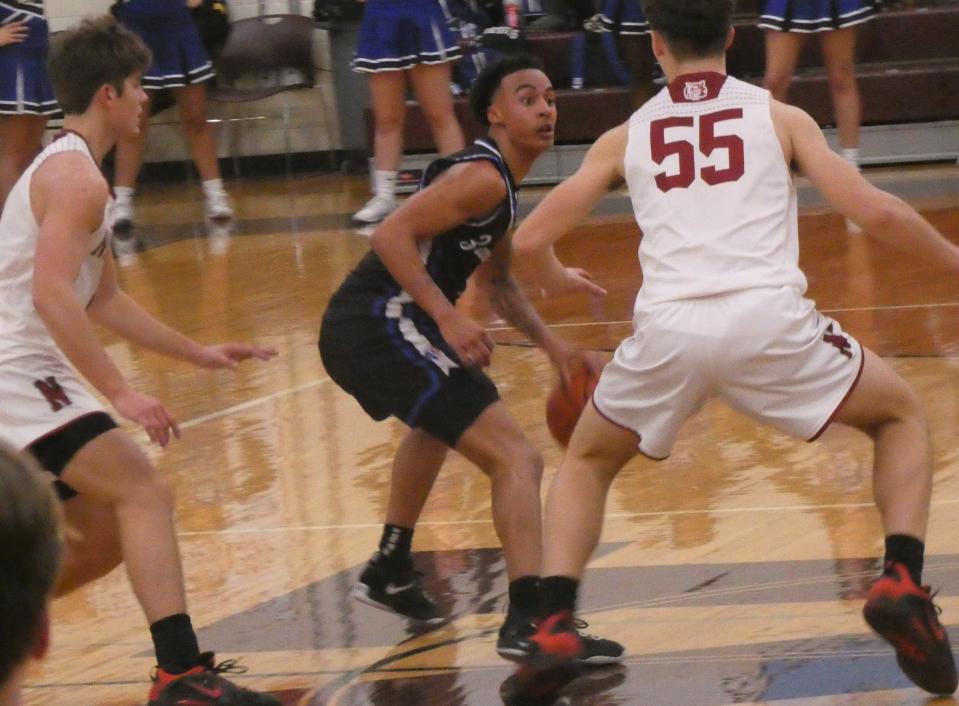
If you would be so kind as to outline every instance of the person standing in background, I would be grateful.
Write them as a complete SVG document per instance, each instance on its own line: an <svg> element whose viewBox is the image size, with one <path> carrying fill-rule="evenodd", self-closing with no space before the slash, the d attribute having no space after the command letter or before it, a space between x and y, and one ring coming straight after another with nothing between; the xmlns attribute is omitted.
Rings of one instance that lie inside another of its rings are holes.
<svg viewBox="0 0 959 706"><path fill-rule="evenodd" d="M0 113L3 117L0 121L0 206L22 172L41 149L41 141L49 116L58 113L58 108L47 74L45 64L48 50L49 32L43 9L43 0L24 0L12 1L0 0Z"/></svg>
<svg viewBox="0 0 959 706"><path fill-rule="evenodd" d="M397 172L402 157L406 90L409 81L431 130L439 153L444 156L464 148L464 136L454 113L451 89L452 63L461 57L461 50L439 0L368 0L360 26L356 54L353 60L353 71L368 74L374 122L374 185L372 198L353 217L354 222L363 225L379 223L396 208L395 191Z"/></svg>
<svg viewBox="0 0 959 706"><path fill-rule="evenodd" d="M827 74L841 154L848 161L858 167L860 160L859 148L860 140L861 102L855 72L856 26L873 18L879 9L880 0L764 0L759 27L765 29L766 49L766 70L764 85L778 101L785 102L802 47L811 33L819 33L823 61ZM853 233L861 230L851 221L847 220L847 229Z"/></svg>
<svg viewBox="0 0 959 706"><path fill-rule="evenodd" d="M142 38L153 54L153 62L141 80L147 93L167 88L173 90L183 128L189 143L192 159L199 173L205 198L205 216L215 222L232 219L234 211L220 174L213 128L207 121L207 91L205 83L214 76L214 71L189 10L200 4L201 0L121 0L112 7L119 21ZM134 197L137 180L142 164L150 118L150 109L143 110L139 134L117 143L114 191L116 200L113 213L113 223L116 233L114 246L118 254L133 252L136 246L132 231L134 220Z"/></svg>

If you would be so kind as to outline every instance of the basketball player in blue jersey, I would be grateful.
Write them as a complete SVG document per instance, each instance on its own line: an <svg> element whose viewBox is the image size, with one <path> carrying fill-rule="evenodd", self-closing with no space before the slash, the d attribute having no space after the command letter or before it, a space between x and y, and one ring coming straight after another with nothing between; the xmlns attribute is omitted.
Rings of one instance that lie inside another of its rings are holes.
<svg viewBox="0 0 959 706"><path fill-rule="evenodd" d="M537 58L517 53L485 67L475 82L470 96L474 115L489 127L489 136L452 155L434 161L424 173L421 190L384 221L371 237L373 247L333 296L324 317L318 344L329 376L378 421L392 415L410 427L395 456L386 521L380 546L353 589L355 599L431 625L443 621L434 602L422 589L410 552L414 527L448 451L453 448L490 476L493 520L503 546L508 575L510 607L497 644L498 654L514 660L523 656L532 614L537 605L541 552L541 514L539 490L543 462L501 400L482 368L490 364L494 344L482 326L454 306L470 277L488 294L495 309L543 350L564 377L573 365L595 365L549 331L510 274L510 229L516 213L516 185L526 175L537 157L552 146L556 116L554 91ZM617 661L622 653L621 645L586 637L583 662ZM561 271L568 290L595 288L581 272Z"/></svg>
<svg viewBox="0 0 959 706"><path fill-rule="evenodd" d="M243 689L222 678L211 653L200 653L188 610L174 524L174 501L171 489L138 445L124 433L73 371L98 390L119 414L143 427L152 441L164 446L179 433L176 421L161 402L132 388L108 356L93 327L94 321L142 347L210 369L231 368L247 358L270 359L276 351L239 343L203 345L159 322L119 289L110 248L109 189L99 166L118 138L136 135L145 99L139 75L150 64L150 53L141 40L110 17L86 21L56 38L50 53L49 74L64 115L64 133L42 151L15 184L0 215L0 432L2 438L33 455L56 478L69 532L56 594L61 596L106 574L123 561L135 593L149 622L158 664L148 706L280 706L275 698Z"/></svg>
<svg viewBox="0 0 959 706"><path fill-rule="evenodd" d="M589 150L580 169L542 201L515 234L516 249L531 259L581 222L610 189L626 182L643 237L638 251L644 278L634 306L634 334L619 345L576 427L546 502L542 617L529 661L542 665L575 658L585 650L573 623L579 580L598 541L610 484L625 463L639 453L655 460L668 456L681 425L711 397L718 397L742 413L797 438L813 440L833 421L862 430L874 441L874 493L885 535L885 570L871 588L864 609L865 620L896 649L899 664L912 682L933 693L954 693L958 684L952 651L928 589L921 582L932 482L931 453L926 419L917 396L887 363L863 346L805 298L806 280L798 265L798 221L793 167L801 171L836 209L875 236L959 273L959 250L903 201L870 185L854 167L830 150L818 126L805 112L772 99L768 92L725 74L725 49L732 43L732 0L646 0L643 6L652 29L652 47L670 83L622 125L604 134Z"/></svg>

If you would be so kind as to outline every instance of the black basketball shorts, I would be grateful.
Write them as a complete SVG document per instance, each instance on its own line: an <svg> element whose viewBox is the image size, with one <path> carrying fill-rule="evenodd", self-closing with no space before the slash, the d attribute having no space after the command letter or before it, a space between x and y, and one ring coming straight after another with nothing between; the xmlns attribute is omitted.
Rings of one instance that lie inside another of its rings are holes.
<svg viewBox="0 0 959 706"><path fill-rule="evenodd" d="M327 316L323 321L319 341L320 354L327 373L340 387L353 396L374 420L395 416L412 428L420 428L454 448L460 437L476 420L484 410L499 399L498 391L490 379L477 368L463 366L431 320L421 316L417 321L399 316L395 318L366 317L334 318Z"/></svg>

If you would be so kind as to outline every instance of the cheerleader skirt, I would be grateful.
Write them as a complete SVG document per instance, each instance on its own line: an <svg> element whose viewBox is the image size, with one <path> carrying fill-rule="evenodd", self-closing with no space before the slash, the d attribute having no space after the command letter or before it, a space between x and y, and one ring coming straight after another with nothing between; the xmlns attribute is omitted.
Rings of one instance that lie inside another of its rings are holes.
<svg viewBox="0 0 959 706"><path fill-rule="evenodd" d="M807 33L837 30L865 22L876 15L880 7L880 0L765 0L758 27L787 32Z"/></svg>
<svg viewBox="0 0 959 706"><path fill-rule="evenodd" d="M457 60L463 54L457 42L457 36L450 27L449 19L437 0L368 0L360 26L357 47L352 64L353 71L370 73L408 69L418 64L441 64Z"/></svg>
<svg viewBox="0 0 959 706"><path fill-rule="evenodd" d="M153 62L142 77L142 86L148 90L158 90L202 83L212 78L215 73L211 62L202 43L198 30L186 5L174 5L172 9L164 14L154 14L144 11L138 11L135 1L118 7L118 18L128 28L140 36L153 53Z"/></svg>

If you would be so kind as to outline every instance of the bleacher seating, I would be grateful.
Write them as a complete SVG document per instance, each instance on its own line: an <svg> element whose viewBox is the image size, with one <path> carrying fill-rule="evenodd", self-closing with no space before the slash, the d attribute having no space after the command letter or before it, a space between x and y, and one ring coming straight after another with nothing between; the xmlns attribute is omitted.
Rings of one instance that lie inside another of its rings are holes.
<svg viewBox="0 0 959 706"><path fill-rule="evenodd" d="M859 28L857 73L863 100L863 122L866 126L906 122L930 122L959 119L959 4L953 0L915 0L888 10ZM570 88L569 52L574 33L529 33L529 49L542 58L556 88L560 119L557 129L557 144L581 144L590 142L605 130L625 120L635 107L632 87L620 86L574 90ZM822 126L832 123L832 107L818 42L814 38L806 42L790 92L790 101L807 110ZM756 26L758 0L741 0L736 25L737 37L727 59L730 73L757 84L761 83L765 57L763 31ZM410 102L405 130L406 152L430 152L434 150L430 131L415 103ZM457 112L468 136L479 136L485 130L471 118L465 98L456 98ZM632 38L621 41L640 42L644 40Z"/></svg>

